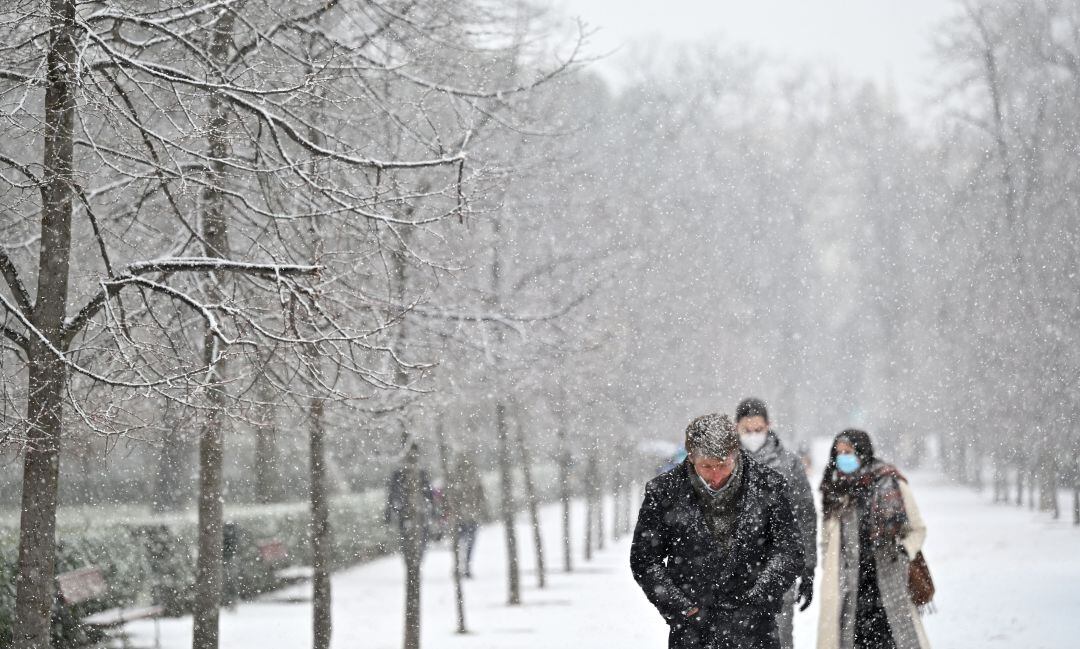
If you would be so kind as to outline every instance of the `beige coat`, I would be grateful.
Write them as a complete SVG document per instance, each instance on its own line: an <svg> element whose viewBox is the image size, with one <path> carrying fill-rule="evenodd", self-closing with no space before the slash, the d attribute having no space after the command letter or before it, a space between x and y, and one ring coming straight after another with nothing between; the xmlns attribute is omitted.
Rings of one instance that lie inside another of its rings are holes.
<svg viewBox="0 0 1080 649"><path fill-rule="evenodd" d="M840 595L839 591L840 541L840 521L835 515L824 520L823 527L821 564L823 573L819 594L820 612L817 649L840 649ZM926 537L926 527L914 499L911 489L904 480L898 482L909 523L901 539L901 543L909 560L915 557L922 547ZM921 649L929 649L930 645L921 622L919 613L914 605L909 603L911 613Z"/></svg>

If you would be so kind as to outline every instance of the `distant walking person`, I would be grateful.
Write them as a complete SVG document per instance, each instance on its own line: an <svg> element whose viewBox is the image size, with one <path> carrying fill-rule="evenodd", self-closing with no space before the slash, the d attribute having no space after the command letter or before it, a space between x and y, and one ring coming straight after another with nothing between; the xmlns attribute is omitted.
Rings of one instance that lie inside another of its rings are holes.
<svg viewBox="0 0 1080 649"><path fill-rule="evenodd" d="M453 511L452 520L456 520L460 555L460 564L463 576L472 578L471 562L479 524L487 517L487 502L480 471L472 459L463 455L458 460L455 470L448 483L448 503Z"/></svg>
<svg viewBox="0 0 1080 649"><path fill-rule="evenodd" d="M820 613L818 649L928 649L929 645L917 610L911 599L908 583L909 563L920 550L926 535L926 529L906 480L896 468L875 457L871 439L865 431L848 429L835 438L821 485L823 501L823 577L820 593Z"/></svg>
<svg viewBox="0 0 1080 649"><path fill-rule="evenodd" d="M635 580L669 625L669 649L780 649L776 621L784 595L803 566L802 550L783 478L740 449L738 436L729 416L713 414L695 418L686 430L687 458L679 465L648 482L631 546L630 565Z"/></svg>
<svg viewBox="0 0 1080 649"><path fill-rule="evenodd" d="M777 621L781 646L785 649L793 649L793 626L794 608L797 604L800 610L805 610L813 600L814 574L817 561L817 515L812 487L809 482L803 461L798 455L784 447L779 438L771 428L766 404L758 398L746 398L738 404L735 414L736 425L742 448L756 460L781 474L787 483L789 498L800 536L804 558L804 562L799 575L798 585L787 592Z"/></svg>
<svg viewBox="0 0 1080 649"><path fill-rule="evenodd" d="M418 468L416 489L419 488L418 508L414 515L418 520L409 520L410 510L407 501L410 487L406 467L410 454L415 457L420 453L414 442L408 449L402 462L393 470L387 484L384 520L388 525L398 528L398 541L403 544L407 538L407 530L417 529L422 551L433 532L432 528L435 521L435 498L431 480L426 469Z"/></svg>

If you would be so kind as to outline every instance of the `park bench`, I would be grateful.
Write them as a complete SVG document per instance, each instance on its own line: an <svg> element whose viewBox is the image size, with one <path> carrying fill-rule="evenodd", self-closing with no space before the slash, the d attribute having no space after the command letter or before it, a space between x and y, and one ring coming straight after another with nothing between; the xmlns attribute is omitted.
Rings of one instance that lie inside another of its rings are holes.
<svg viewBox="0 0 1080 649"><path fill-rule="evenodd" d="M256 544L260 559L269 567L276 581L283 583L293 583L310 579L312 574L312 568L305 566L280 566L288 557L288 549L284 542L276 538L259 540Z"/></svg>
<svg viewBox="0 0 1080 649"><path fill-rule="evenodd" d="M62 573L57 576L60 597L64 603L70 606L80 604L103 597L108 591L108 586L101 569L95 565ZM153 619L155 631L154 648L160 647L160 637L159 618L164 614L164 606L154 606L125 608L120 607L101 611L84 617L79 621L84 625L101 628L121 628L120 636L124 647L129 646L127 636L122 629L123 625L129 622L142 619Z"/></svg>

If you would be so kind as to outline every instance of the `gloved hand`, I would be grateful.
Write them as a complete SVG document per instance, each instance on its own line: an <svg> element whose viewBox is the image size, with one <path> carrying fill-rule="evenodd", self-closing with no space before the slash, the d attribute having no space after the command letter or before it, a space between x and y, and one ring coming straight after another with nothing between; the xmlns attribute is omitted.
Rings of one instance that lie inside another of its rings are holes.
<svg viewBox="0 0 1080 649"><path fill-rule="evenodd" d="M813 597L814 574L812 572L802 575L798 580L796 603L799 607L799 611L805 611L811 604Z"/></svg>

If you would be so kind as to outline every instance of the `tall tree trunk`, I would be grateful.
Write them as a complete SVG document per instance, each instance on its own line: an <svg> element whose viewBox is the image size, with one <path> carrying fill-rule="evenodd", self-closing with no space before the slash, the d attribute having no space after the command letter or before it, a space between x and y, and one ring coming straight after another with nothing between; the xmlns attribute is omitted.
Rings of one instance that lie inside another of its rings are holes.
<svg viewBox="0 0 1080 649"><path fill-rule="evenodd" d="M573 569L571 534L571 464L572 460L567 441L567 434L565 422L565 415L560 406L559 416L558 443L558 467L559 497L561 505L562 524L563 567L565 572L570 573Z"/></svg>
<svg viewBox="0 0 1080 649"><path fill-rule="evenodd" d="M217 649L219 642L219 613L223 582L222 548L223 538L223 462L225 410L227 398L225 379L227 368L219 346L220 342L208 325L204 337L204 361L210 369L207 377L206 418L200 441L199 455L198 552L193 617L193 649ZM202 233L208 257L227 258L230 254L224 190L226 179L225 161L229 154L228 137L229 118L227 106L215 91L210 91L208 101L209 119L207 135L210 161L207 186L203 193ZM225 69L232 41L236 9L230 7L222 10L214 30L208 57L221 69ZM208 283L212 297L221 293L224 279L221 273L215 273Z"/></svg>
<svg viewBox="0 0 1080 649"><path fill-rule="evenodd" d="M1053 455L1054 451L1049 439L1044 440L1042 456L1040 460L1039 474L1040 472L1039 507L1040 511L1051 512L1055 519L1059 518L1060 512L1058 493L1058 468Z"/></svg>
<svg viewBox="0 0 1080 649"><path fill-rule="evenodd" d="M182 469L186 464L184 460L188 449L180 428L177 410L180 406L168 399L164 404L162 446L159 456L152 507L155 511L160 513L178 510L185 500L182 490Z"/></svg>
<svg viewBox="0 0 1080 649"><path fill-rule="evenodd" d="M1079 526L1080 526L1080 466L1074 466L1073 482L1072 486L1073 496L1073 524Z"/></svg>
<svg viewBox="0 0 1080 649"><path fill-rule="evenodd" d="M595 456L593 451L589 451L583 482L584 487L585 515L584 557L586 561L591 561L593 554L595 521L596 517L595 506L596 501L595 496Z"/></svg>
<svg viewBox="0 0 1080 649"><path fill-rule="evenodd" d="M1024 468L1022 462L1018 462L1016 469L1016 505L1021 508L1023 504L1024 486Z"/></svg>
<svg viewBox="0 0 1080 649"><path fill-rule="evenodd" d="M276 408L272 405L275 401L275 396L271 382L265 377L260 377L258 396L260 403L256 414L257 422L255 429L255 451L254 464L256 501L265 504L281 501L283 497L278 461Z"/></svg>
<svg viewBox="0 0 1080 649"><path fill-rule="evenodd" d="M332 554L332 532L329 520L329 508L327 483L324 416L325 402L321 396L312 396L310 403L310 418L309 423L311 539L313 578L313 649L329 649L332 630L331 607L331 585L330 581ZM316 355L312 360L313 367L318 367L319 360Z"/></svg>
<svg viewBox="0 0 1080 649"><path fill-rule="evenodd" d="M462 486L456 482L451 467L451 458L441 418L435 427L438 439L440 463L444 478L445 500L447 507L452 556L452 577L454 589L457 623L457 633L462 634L467 633L465 614L463 585L462 581L459 496Z"/></svg>
<svg viewBox="0 0 1080 649"><path fill-rule="evenodd" d="M62 329L68 300L71 235L73 163L73 129L76 107L75 47L74 38L75 0L51 0L50 4L50 48L48 53L45 99L42 202L37 297L33 312L27 315L49 344L31 335L27 353L29 367L27 413L27 444L24 457L16 602L13 629L13 649L48 649L50 645L51 615L54 593L54 567L56 556L55 524L58 500L63 394L68 371L53 352L64 348Z"/></svg>
<svg viewBox="0 0 1080 649"><path fill-rule="evenodd" d="M501 516L504 529L507 551L508 605L517 605L521 603L520 588L520 572L515 525L515 507L513 495L513 479L509 448L509 435L504 402L497 401L495 410L501 497Z"/></svg>
<svg viewBox="0 0 1080 649"><path fill-rule="evenodd" d="M404 481L406 493L402 542L403 556L406 569L406 583L404 640L403 645L404 649L420 649L421 613L421 566L424 549L424 526L425 526L421 475L420 471L418 446L413 442L406 450L404 470Z"/></svg>
<svg viewBox="0 0 1080 649"><path fill-rule="evenodd" d="M630 528L629 521L631 514L631 506L630 483L627 473L627 467L620 462L614 469L612 478L613 498L613 509L612 536L613 540L618 540L628 533ZM630 457L630 450L624 448L619 457L625 458Z"/></svg>
<svg viewBox="0 0 1080 649"><path fill-rule="evenodd" d="M605 535L604 531L605 525L605 487L600 469L601 464L598 457L592 462L594 469L591 474L595 484L594 496L595 500L596 539L598 551L605 548ZM598 450L593 452L598 454Z"/></svg>
<svg viewBox="0 0 1080 649"><path fill-rule="evenodd" d="M518 451L522 464L523 476L534 547L539 588L546 588L546 570L543 547L538 498L531 468L531 459L520 417L521 413L519 407L517 410L518 416L515 421L516 427Z"/></svg>

